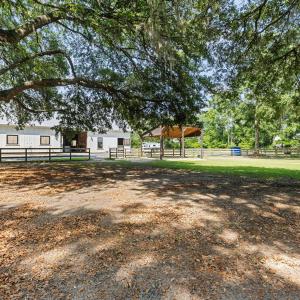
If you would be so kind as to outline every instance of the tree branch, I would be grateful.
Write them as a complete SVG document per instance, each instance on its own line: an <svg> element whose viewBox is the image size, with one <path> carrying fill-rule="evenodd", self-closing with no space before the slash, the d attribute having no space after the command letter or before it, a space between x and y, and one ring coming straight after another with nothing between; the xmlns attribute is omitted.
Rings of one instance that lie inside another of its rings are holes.
<svg viewBox="0 0 300 300"><path fill-rule="evenodd" d="M24 104L20 99L16 98L14 101L23 109L28 112L37 114L41 113L58 112L62 112L65 110L56 109L58 110L41 110L33 109ZM33 99L28 95L25 93L24 92L23 96L31 101L35 100Z"/></svg>
<svg viewBox="0 0 300 300"><path fill-rule="evenodd" d="M298 2L298 0L294 0L296 1L293 1L287 10L281 14L276 18L269 23L263 28L257 33L260 34L267 30L270 27L274 25L280 21L287 16Z"/></svg>
<svg viewBox="0 0 300 300"><path fill-rule="evenodd" d="M17 43L21 40L37 30L38 29L48 25L49 24L54 22L57 21L63 17L62 13L55 11L54 11L47 14L39 16L31 21L24 24L18 27L18 28L6 30L7 29L0 29L0 43L8 43L13 44Z"/></svg>
<svg viewBox="0 0 300 300"><path fill-rule="evenodd" d="M46 56L59 55L63 55L68 61L69 65L70 65L73 76L76 77L76 74L74 66L72 61L70 57L62 50L58 50L53 50L45 51L28 56L20 60L5 67L1 69L0 70L0 75L2 75L9 71L14 69L25 63L30 60L34 60L36 58Z"/></svg>
<svg viewBox="0 0 300 300"><path fill-rule="evenodd" d="M297 58L298 54L298 49L300 49L300 44L297 45L285 53L281 55L274 58L271 62L274 63L280 60L288 58L290 55L294 54L295 58Z"/></svg>
<svg viewBox="0 0 300 300"><path fill-rule="evenodd" d="M261 4L260 4L252 10L241 16L242 17L238 19L243 19L247 18L246 19L252 15L253 15L262 10L267 4L268 0L263 0Z"/></svg>
<svg viewBox="0 0 300 300"><path fill-rule="evenodd" d="M113 19L118 22L118 16L113 15L112 12L108 12L98 13L90 8L86 7L81 11L77 15L70 13L69 4L58 6L49 5L54 8L51 12L37 17L31 21L24 24L16 28L12 29L4 29L0 28L0 43L15 44L37 30L52 23L62 20L76 21L82 25L86 25L86 20L87 16L92 16L95 18L100 18ZM49 6L38 1L34 1L43 6Z"/></svg>
<svg viewBox="0 0 300 300"><path fill-rule="evenodd" d="M65 86L74 85L78 85L84 87L92 89L96 89L104 91L110 95L115 96L126 98L135 98L147 102L163 102L163 100L157 99L148 99L136 94L131 93L130 91L122 90L116 88L110 85L108 85L100 81L87 79L82 77L77 77L73 78L65 78L67 79L59 78L54 78L38 80L24 82L23 84L15 87L0 91L0 102L8 102L13 99L27 90L38 90L43 88Z"/></svg>

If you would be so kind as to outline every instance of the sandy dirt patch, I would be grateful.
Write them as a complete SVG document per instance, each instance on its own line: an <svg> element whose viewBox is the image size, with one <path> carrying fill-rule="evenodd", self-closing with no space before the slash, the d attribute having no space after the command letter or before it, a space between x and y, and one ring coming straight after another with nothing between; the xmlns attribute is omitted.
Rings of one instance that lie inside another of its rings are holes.
<svg viewBox="0 0 300 300"><path fill-rule="evenodd" d="M300 210L300 182L275 182L152 168L124 168L99 164L11 164L0 166L0 299L300 299Z"/></svg>

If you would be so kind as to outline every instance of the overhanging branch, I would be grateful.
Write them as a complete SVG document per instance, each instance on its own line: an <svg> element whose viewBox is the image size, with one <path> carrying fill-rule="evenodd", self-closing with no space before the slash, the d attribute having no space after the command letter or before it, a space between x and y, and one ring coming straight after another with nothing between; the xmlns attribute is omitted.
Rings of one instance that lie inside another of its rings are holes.
<svg viewBox="0 0 300 300"><path fill-rule="evenodd" d="M20 99L16 98L15 100L18 106L19 106L24 110L30 113L38 114L42 113L57 112L62 112L65 110L59 109L53 109L49 110L49 109L46 110L34 109L30 107L29 107L23 103ZM24 98L25 98L31 101L35 100L27 94L25 93L23 94Z"/></svg>
<svg viewBox="0 0 300 300"><path fill-rule="evenodd" d="M54 11L47 14L39 16L31 21L24 24L14 29L0 29L0 43L8 43L13 44L17 43L21 40L37 30L37 29L41 28L62 18L62 13L60 12Z"/></svg>
<svg viewBox="0 0 300 300"><path fill-rule="evenodd" d="M14 69L25 63L29 61L39 57L57 55L62 55L67 59L71 69L73 76L76 77L76 75L73 63L70 57L62 50L48 50L50 51L45 51L34 54L30 56L28 56L20 60L5 67L1 69L0 70L0 75L2 75L9 71Z"/></svg>
<svg viewBox="0 0 300 300"><path fill-rule="evenodd" d="M44 88L64 86L77 85L88 88L101 90L107 93L112 96L115 96L130 99L134 98L146 102L164 102L163 100L157 99L149 99L125 89L118 89L99 80L92 80L82 77L76 77L74 78L52 78L39 80L27 81L22 84L18 86L0 91L0 102L9 102L19 95L20 95L27 90L38 90Z"/></svg>

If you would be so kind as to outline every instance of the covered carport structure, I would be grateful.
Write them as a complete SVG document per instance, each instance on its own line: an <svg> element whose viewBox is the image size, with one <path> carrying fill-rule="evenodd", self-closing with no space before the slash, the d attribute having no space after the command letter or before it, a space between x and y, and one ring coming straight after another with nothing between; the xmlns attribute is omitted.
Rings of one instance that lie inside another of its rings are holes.
<svg viewBox="0 0 300 300"><path fill-rule="evenodd" d="M201 132L201 128L192 126L182 126L177 125L173 126L161 126L154 129L143 134L142 137L144 139L148 137L159 137L160 139L160 159L162 159L164 155L164 139L167 138L172 138L170 139L176 138L180 140L180 155L181 157L185 157L185 138L188 137L197 137L201 136L202 130Z"/></svg>

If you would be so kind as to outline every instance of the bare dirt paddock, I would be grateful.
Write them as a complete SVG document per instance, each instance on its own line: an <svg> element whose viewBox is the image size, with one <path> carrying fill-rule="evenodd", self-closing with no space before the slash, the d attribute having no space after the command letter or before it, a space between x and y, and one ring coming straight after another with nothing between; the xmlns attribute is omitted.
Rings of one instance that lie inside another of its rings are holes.
<svg viewBox="0 0 300 300"><path fill-rule="evenodd" d="M153 168L126 168L113 165L75 163L71 164L7 164L0 167L0 299L271 299L300 299L300 242L299 238L300 220L300 182L267 181Z"/></svg>

